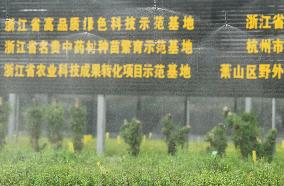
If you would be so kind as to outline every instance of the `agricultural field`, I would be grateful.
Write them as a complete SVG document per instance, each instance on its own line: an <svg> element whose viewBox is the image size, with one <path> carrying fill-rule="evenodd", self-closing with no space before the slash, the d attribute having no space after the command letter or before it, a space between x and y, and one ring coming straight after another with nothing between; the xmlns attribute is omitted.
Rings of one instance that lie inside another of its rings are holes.
<svg viewBox="0 0 284 186"><path fill-rule="evenodd" d="M59 150L55 150L49 145L47 139L41 139L40 144L47 143L47 145L41 152L34 152L29 143L29 138L25 137L14 139L5 146L0 153L0 185L44 185L48 186L53 185L164 185L252 185L284 185L284 149L278 143L274 160L270 163L260 160L254 161L250 158L244 159L230 142L224 157L214 156L206 151L208 144L202 141L191 141L188 146L188 149L178 149L177 155L173 156L167 154L167 147L164 141L149 139L143 140L140 154L136 157L129 155L127 151L127 146L122 140L112 139L110 138L106 140L106 151L104 156L100 156L96 155L96 143L94 139L86 143L81 153L73 153L68 145L70 141L69 139L64 139L63 147Z"/></svg>

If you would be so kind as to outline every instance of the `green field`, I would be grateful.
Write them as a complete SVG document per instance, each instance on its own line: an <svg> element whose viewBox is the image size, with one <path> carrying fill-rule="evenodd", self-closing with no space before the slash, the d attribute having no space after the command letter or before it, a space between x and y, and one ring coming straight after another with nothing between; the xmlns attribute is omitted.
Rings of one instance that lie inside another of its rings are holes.
<svg viewBox="0 0 284 186"><path fill-rule="evenodd" d="M27 138L21 138L16 142L9 143L0 154L0 185L96 185L202 185L284 185L284 151L278 144L276 155L274 160L271 164L261 161L253 163L251 159L245 160L241 158L239 154L231 144L227 150L227 155L223 158L213 157L205 152L207 144L202 142L190 142L188 150L180 150L176 156L169 156L166 152L166 145L161 140L145 140L142 145L141 153L137 158L127 155L127 147L124 143L118 144L115 139L110 139L106 141L106 153L104 157L97 157L95 149L95 141L88 142L81 154L74 154L68 151L66 139L63 150L57 151L52 150L49 146L39 153L32 152ZM44 143L45 139L40 142Z"/></svg>

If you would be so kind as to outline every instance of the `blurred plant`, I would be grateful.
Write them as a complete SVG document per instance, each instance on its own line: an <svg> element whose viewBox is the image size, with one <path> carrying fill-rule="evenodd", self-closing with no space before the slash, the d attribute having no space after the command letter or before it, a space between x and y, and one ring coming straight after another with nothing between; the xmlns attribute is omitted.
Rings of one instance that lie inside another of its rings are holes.
<svg viewBox="0 0 284 186"><path fill-rule="evenodd" d="M43 118L43 110L41 106L39 105L38 101L34 98L31 106L26 109L25 114L25 119L28 131L30 135L30 140L32 147L34 151L38 152L45 147L45 145L42 147L39 146L39 141L41 133L42 122Z"/></svg>
<svg viewBox="0 0 284 186"><path fill-rule="evenodd" d="M8 127L8 119L9 109L9 105L5 103L3 103L1 96L0 99L0 150L2 149L5 144L5 139L7 135Z"/></svg>
<svg viewBox="0 0 284 186"><path fill-rule="evenodd" d="M129 153L134 156L136 156L139 154L140 150L140 148L143 136L142 125L142 124L139 120L135 119L133 119L130 121L125 120L124 123L121 128L121 135L123 139L129 146Z"/></svg>
<svg viewBox="0 0 284 186"><path fill-rule="evenodd" d="M221 156L222 156L226 153L225 152L227 146L227 142L226 127L224 124L218 124L218 125L214 127L211 131L208 132L206 136L206 140L205 141L209 142L209 146L207 149L208 151L212 153L213 152L217 152L215 153Z"/></svg>
<svg viewBox="0 0 284 186"><path fill-rule="evenodd" d="M62 143L63 137L62 130L64 126L64 108L56 101L55 101L45 109L45 116L47 120L48 126L48 139L55 149L58 149L62 147Z"/></svg>
<svg viewBox="0 0 284 186"><path fill-rule="evenodd" d="M277 135L277 131L274 129L270 130L264 142L262 142L258 139L261 139L260 130L258 124L254 115L250 113L244 113L239 116L236 114L230 114L227 118L227 120L228 126L233 128L233 139L235 146L239 148L243 157L246 158L251 154L253 150L257 151L258 158L262 158L266 159L271 162L272 161L275 150L276 139Z"/></svg>
<svg viewBox="0 0 284 186"><path fill-rule="evenodd" d="M82 140L84 135L84 131L86 124L86 109L85 109L80 105L80 101L78 100L76 100L75 105L70 109L71 121L71 125L72 139L74 147L74 151L76 152L80 152L83 148L83 142Z"/></svg>
<svg viewBox="0 0 284 186"><path fill-rule="evenodd" d="M177 145L179 145L183 148L185 144L187 141L188 135L190 128L190 126L188 125L184 127L180 128L173 122L171 114L168 114L161 119L161 123L163 124L162 132L165 137L165 140L167 144L168 150L168 154L173 155L176 153L177 149Z"/></svg>

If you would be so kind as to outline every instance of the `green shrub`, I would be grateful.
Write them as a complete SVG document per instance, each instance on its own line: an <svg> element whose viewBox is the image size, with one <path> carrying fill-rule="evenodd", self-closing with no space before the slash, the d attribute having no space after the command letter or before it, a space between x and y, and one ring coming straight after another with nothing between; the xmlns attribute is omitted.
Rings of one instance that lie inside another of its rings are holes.
<svg viewBox="0 0 284 186"><path fill-rule="evenodd" d="M261 139L260 130L260 129L257 122L255 117L250 113L243 113L240 117L236 114L230 114L227 119L228 121L228 125L232 127L233 129L233 139L235 146L239 148L241 153L243 157L247 158L252 152L254 150L257 152L258 158L263 158L269 161L270 162L272 161L275 149L276 139L277 135L277 131L275 130L271 130L268 134L264 142L262 142L258 139Z"/></svg>
<svg viewBox="0 0 284 186"><path fill-rule="evenodd" d="M142 124L139 120L133 119L129 122L126 120L125 119L124 123L121 128L121 135L123 139L129 146L129 153L134 156L136 156L138 155L140 151L140 147L142 140L143 135L142 128Z"/></svg>
<svg viewBox="0 0 284 186"><path fill-rule="evenodd" d="M38 152L39 151L43 148L39 146L39 140L41 133L42 122L43 116L43 112L42 108L39 104L37 100L33 99L33 102L31 106L26 109L25 114L25 119L28 131L30 135L30 139L31 145L34 151Z"/></svg>
<svg viewBox="0 0 284 186"><path fill-rule="evenodd" d="M168 154L173 155L175 154L177 150L177 146L179 145L183 148L185 144L187 141L187 139L190 127L188 125L184 127L180 128L177 124L174 123L172 119L171 114L168 114L161 119L161 123L163 124L162 132L165 137L165 140L167 144L168 150Z"/></svg>
<svg viewBox="0 0 284 186"><path fill-rule="evenodd" d="M77 99L75 106L70 109L71 121L71 126L72 138L75 152L79 152L82 150L83 146L83 144L82 139L84 135L84 131L86 124L86 110L81 106L80 105L78 100Z"/></svg>
<svg viewBox="0 0 284 186"><path fill-rule="evenodd" d="M1 99L0 102L0 150L2 149L5 144L5 139L7 135L8 127L8 119L9 109L9 105L5 103L2 103L2 98L0 98Z"/></svg>
<svg viewBox="0 0 284 186"><path fill-rule="evenodd" d="M48 139L55 149L60 149L58 148L62 147L63 134L64 122L64 109L59 103L55 102L54 102L46 108L45 115L48 125Z"/></svg>
<svg viewBox="0 0 284 186"><path fill-rule="evenodd" d="M206 140L209 144L209 147L206 149L210 152L217 151L217 154L221 156L223 156L225 153L227 145L227 130L224 124L218 124L218 125L214 127L211 131L208 132L206 136Z"/></svg>
<svg viewBox="0 0 284 186"><path fill-rule="evenodd" d="M259 143L258 146L257 151L257 155L259 158L263 158L270 162L273 160L273 157L275 153L276 145L277 131L276 129L271 129L266 137L265 141L263 143Z"/></svg>

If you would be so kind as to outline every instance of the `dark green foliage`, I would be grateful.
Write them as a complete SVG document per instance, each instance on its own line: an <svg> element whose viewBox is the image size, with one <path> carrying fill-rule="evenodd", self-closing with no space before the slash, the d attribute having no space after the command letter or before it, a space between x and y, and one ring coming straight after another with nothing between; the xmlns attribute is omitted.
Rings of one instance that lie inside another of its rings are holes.
<svg viewBox="0 0 284 186"><path fill-rule="evenodd" d="M271 129L266 137L265 141L262 143L258 144L257 153L257 154L259 158L263 158L270 162L273 160L273 157L275 153L276 145L277 131L276 129Z"/></svg>
<svg viewBox="0 0 284 186"><path fill-rule="evenodd" d="M10 105L6 104L1 103L0 106L0 150L2 149L5 144L5 139L7 135L8 127L8 118L9 110L9 106Z"/></svg>
<svg viewBox="0 0 284 186"><path fill-rule="evenodd" d="M171 114L169 114L164 117L163 117L161 121L163 125L162 132L165 137L165 140L167 144L168 150L168 154L173 155L176 153L177 149L177 145L181 145L182 149L187 141L187 137L189 132L190 127L188 126L187 126L180 128L174 123L172 119Z"/></svg>
<svg viewBox="0 0 284 186"><path fill-rule="evenodd" d="M190 126L188 125L187 125L183 127L178 129L177 140L177 144L181 146L182 149L184 149L185 145L188 141L188 135L190 130Z"/></svg>
<svg viewBox="0 0 284 186"><path fill-rule="evenodd" d="M63 136L64 120L64 108L58 103L54 103L50 105L46 108L46 110L45 115L47 120L48 126L48 138L50 142L54 147L55 149L59 149L62 145Z"/></svg>
<svg viewBox="0 0 284 186"><path fill-rule="evenodd" d="M269 160L267 161L272 161L274 152L275 150L275 146L277 134L276 130L271 130L268 135L266 139L262 142L257 139L261 139L261 136L259 131L260 129L257 122L255 117L250 113L244 113L240 116L236 115L238 114L233 114L229 115L227 119L228 121L228 125L232 127L233 129L233 139L235 146L239 148L241 153L244 158L246 158L251 154L253 150L257 151L258 158L263 158Z"/></svg>
<svg viewBox="0 0 284 186"><path fill-rule="evenodd" d="M142 140L143 133L142 130L142 124L139 120L133 119L129 122L126 120L125 119L124 123L121 128L121 135L125 142L126 143L129 145L129 153L134 156L136 156L138 155L140 151L140 147Z"/></svg>
<svg viewBox="0 0 284 186"><path fill-rule="evenodd" d="M28 131L30 135L30 140L33 150L37 152L41 150L40 146L39 145L39 140L41 133L42 124L43 116L43 111L42 107L37 103L39 102L34 101L31 106L27 108L25 116L26 123Z"/></svg>
<svg viewBox="0 0 284 186"><path fill-rule="evenodd" d="M72 138L75 152L79 152L82 150L83 146L82 139L84 135L84 131L86 124L86 109L85 109L80 106L75 106L70 109L71 121L71 126Z"/></svg>
<svg viewBox="0 0 284 186"><path fill-rule="evenodd" d="M207 150L210 152L215 151L217 151L218 155L223 156L225 153L227 145L227 133L226 135L227 130L224 124L219 124L212 129L212 130L207 133L206 137L206 141L209 142L209 146Z"/></svg>

